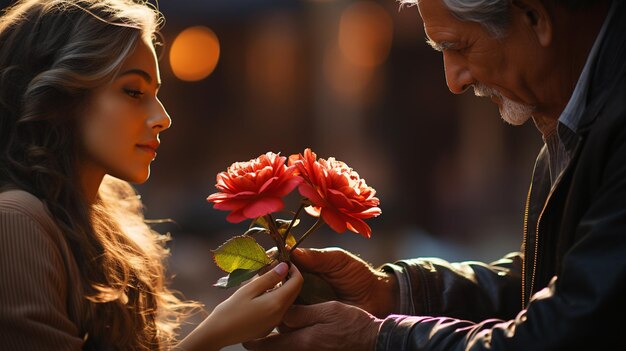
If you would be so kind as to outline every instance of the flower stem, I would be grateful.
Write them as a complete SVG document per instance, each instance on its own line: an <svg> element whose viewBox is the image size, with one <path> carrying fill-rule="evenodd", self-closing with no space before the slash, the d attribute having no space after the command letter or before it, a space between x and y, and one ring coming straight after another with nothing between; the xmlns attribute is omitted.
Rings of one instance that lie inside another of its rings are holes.
<svg viewBox="0 0 626 351"><path fill-rule="evenodd" d="M285 240L280 234L277 227L275 222L271 214L266 214L265 219L267 220L270 231L270 235L275 242L278 250L280 254L280 261L289 262L289 254L285 248Z"/></svg>
<svg viewBox="0 0 626 351"><path fill-rule="evenodd" d="M286 240L291 230L299 216L299 215L304 207L305 206L304 203L302 203L296 212L284 235L284 239Z"/></svg>
<svg viewBox="0 0 626 351"><path fill-rule="evenodd" d="M318 219L310 229L305 232L302 236L294 245L289 251L289 255L294 251L307 236L316 230L320 227L325 223L321 217L318 218Z"/></svg>

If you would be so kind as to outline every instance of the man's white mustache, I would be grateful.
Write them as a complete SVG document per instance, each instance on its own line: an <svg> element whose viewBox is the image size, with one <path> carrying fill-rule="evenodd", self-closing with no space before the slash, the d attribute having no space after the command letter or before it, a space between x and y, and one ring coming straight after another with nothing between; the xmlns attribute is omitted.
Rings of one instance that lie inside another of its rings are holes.
<svg viewBox="0 0 626 351"><path fill-rule="evenodd" d="M503 96L499 91L484 84L480 83L476 83L472 85L475 95L481 97L490 97L494 96L500 99L500 113L502 118L507 122L513 125L520 125L526 122L531 117L534 110L535 110L533 106L531 106L516 102Z"/></svg>
<svg viewBox="0 0 626 351"><path fill-rule="evenodd" d="M485 85L480 83L477 83L473 85L474 93L476 96L483 97L487 97L494 96L501 97L501 95L496 90Z"/></svg>

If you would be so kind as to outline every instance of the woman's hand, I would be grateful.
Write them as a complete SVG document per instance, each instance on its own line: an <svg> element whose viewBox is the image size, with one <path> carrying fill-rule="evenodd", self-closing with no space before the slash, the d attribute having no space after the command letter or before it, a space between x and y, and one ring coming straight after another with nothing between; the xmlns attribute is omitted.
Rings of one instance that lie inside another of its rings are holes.
<svg viewBox="0 0 626 351"><path fill-rule="evenodd" d="M218 350L225 346L263 337L269 334L281 321L285 313L295 300L300 291L303 279L297 268L292 264L290 270L286 263L280 263L271 270L241 287L229 298L217 306L209 316L177 346L176 350ZM289 279L279 287L275 288L286 276L290 273Z"/></svg>

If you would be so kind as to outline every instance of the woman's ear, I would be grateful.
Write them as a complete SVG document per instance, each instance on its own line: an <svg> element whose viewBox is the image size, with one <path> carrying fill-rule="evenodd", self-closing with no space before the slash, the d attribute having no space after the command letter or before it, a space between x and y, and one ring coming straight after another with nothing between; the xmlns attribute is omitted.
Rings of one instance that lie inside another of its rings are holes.
<svg viewBox="0 0 626 351"><path fill-rule="evenodd" d="M553 36L553 26L551 14L541 0L513 0L512 3L513 9L517 11L522 17L523 22L532 30L541 46L546 47L551 44Z"/></svg>

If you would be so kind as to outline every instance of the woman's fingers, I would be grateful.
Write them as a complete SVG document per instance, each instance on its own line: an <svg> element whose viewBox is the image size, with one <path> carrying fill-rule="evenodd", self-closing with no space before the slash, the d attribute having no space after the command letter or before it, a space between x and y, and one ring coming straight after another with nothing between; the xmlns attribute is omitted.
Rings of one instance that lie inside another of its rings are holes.
<svg viewBox="0 0 626 351"><path fill-rule="evenodd" d="M278 299L282 301L287 301L289 305L292 304L300 292L303 282L303 278L300 272L296 266L292 264L289 270L289 277L283 284L280 288L273 291L267 294L269 298Z"/></svg>
<svg viewBox="0 0 626 351"><path fill-rule="evenodd" d="M289 268L287 264L283 262L281 262L272 269L263 274L257 278L251 281L239 289L238 293L248 294L255 297L260 295L264 293L268 290L273 288L284 279L287 275Z"/></svg>

